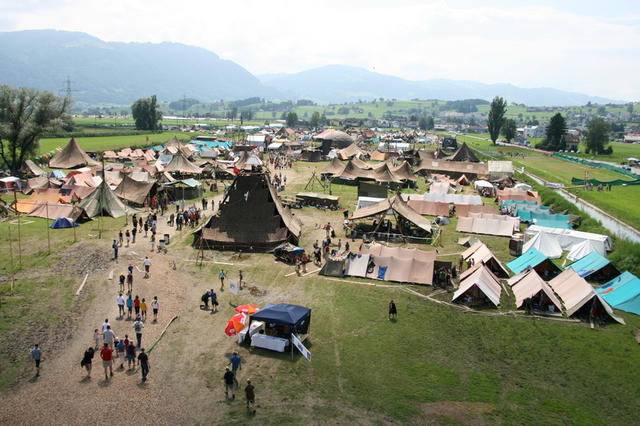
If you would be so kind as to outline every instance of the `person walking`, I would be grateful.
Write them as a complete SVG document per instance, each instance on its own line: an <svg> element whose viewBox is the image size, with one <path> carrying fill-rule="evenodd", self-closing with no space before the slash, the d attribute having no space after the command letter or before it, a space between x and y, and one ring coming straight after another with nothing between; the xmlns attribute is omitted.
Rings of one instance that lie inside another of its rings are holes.
<svg viewBox="0 0 640 426"><path fill-rule="evenodd" d="M145 239L148 235L149 225L148 227L148 222L145 222L143 227L145 235L144 234Z"/></svg>
<svg viewBox="0 0 640 426"><path fill-rule="evenodd" d="M128 315L127 319L129 319L129 321L132 317L133 307L133 299L131 293L132 292L128 292L128 296L126 300L127 311Z"/></svg>
<svg viewBox="0 0 640 426"><path fill-rule="evenodd" d="M389 303L388 312L389 310L389 319L397 319L397 309L395 304L393 300L392 299Z"/></svg>
<svg viewBox="0 0 640 426"><path fill-rule="evenodd" d="M137 227L134 227L132 230L132 243L135 244L136 240L137 231Z"/></svg>
<svg viewBox="0 0 640 426"><path fill-rule="evenodd" d="M153 321L156 322L157 322L157 318L159 307L159 303L157 297L158 296L154 296L151 306L153 311Z"/></svg>
<svg viewBox="0 0 640 426"><path fill-rule="evenodd" d="M100 340L101 336L98 328L94 329L93 337L94 345L94 349L97 351L100 346Z"/></svg>
<svg viewBox="0 0 640 426"><path fill-rule="evenodd" d="M245 394L247 410L254 415L256 414L255 403L255 388L251 382L251 380L247 380L247 384L245 388Z"/></svg>
<svg viewBox="0 0 640 426"><path fill-rule="evenodd" d="M201 301L202 301L204 305L204 309L207 310L209 309L209 300L211 295L209 290L201 296Z"/></svg>
<svg viewBox="0 0 640 426"><path fill-rule="evenodd" d="M119 246L122 247L123 245L123 232L120 230L118 234L118 238Z"/></svg>
<svg viewBox="0 0 640 426"><path fill-rule="evenodd" d="M243 271L241 270L239 270L239 290L242 290L242 286L244 281Z"/></svg>
<svg viewBox="0 0 640 426"><path fill-rule="evenodd" d="M144 348L140 348L140 353L138 356L138 361L141 369L142 381L142 382L146 382L149 371L149 369L150 365L148 356Z"/></svg>
<svg viewBox="0 0 640 426"><path fill-rule="evenodd" d="M128 229L125 231L126 247L128 247L130 246L131 236L130 232Z"/></svg>
<svg viewBox="0 0 640 426"><path fill-rule="evenodd" d="M144 323L141 321L140 317L136 317L136 320L133 325L134 330L136 334L137 346L139 348L141 347L142 339L142 331L144 327Z"/></svg>
<svg viewBox="0 0 640 426"><path fill-rule="evenodd" d="M128 292L132 292L133 282L133 273L132 271L128 273L127 278L127 290Z"/></svg>
<svg viewBox="0 0 640 426"><path fill-rule="evenodd" d="M118 244L116 240L113 240L112 248L113 250L114 255L113 260L117 262L118 256Z"/></svg>
<svg viewBox="0 0 640 426"><path fill-rule="evenodd" d="M147 304L145 300L145 298L142 298L140 305L141 319L144 321L146 321L147 317Z"/></svg>
<svg viewBox="0 0 640 426"><path fill-rule="evenodd" d="M120 363L120 369L124 369L125 358L126 350L126 346L123 339L117 342L116 349L117 358L119 359Z"/></svg>
<svg viewBox="0 0 640 426"><path fill-rule="evenodd" d="M117 297L117 304L120 318L122 318L124 316L125 308L124 310L125 300L121 291Z"/></svg>
<svg viewBox="0 0 640 426"><path fill-rule="evenodd" d="M147 255L143 261L145 272L144 278L149 278L150 274L150 270L151 262Z"/></svg>
<svg viewBox="0 0 640 426"><path fill-rule="evenodd" d="M127 343L126 350L126 358L129 370L133 367L135 367L136 361L136 347L133 341L131 340Z"/></svg>
<svg viewBox="0 0 640 426"><path fill-rule="evenodd" d="M140 303L141 303L138 295L136 295L134 299L133 304L135 312L137 318L139 318L140 312Z"/></svg>
<svg viewBox="0 0 640 426"><path fill-rule="evenodd" d="M104 344L108 345L108 347L112 347L114 343L115 335L109 324L106 329L106 330L103 331L103 336Z"/></svg>
<svg viewBox="0 0 640 426"><path fill-rule="evenodd" d="M212 307L212 313L215 312L217 312L219 303L217 299L217 295L213 289L211 289L209 293L210 293L210 299Z"/></svg>
<svg viewBox="0 0 640 426"><path fill-rule="evenodd" d="M87 378L91 378L92 365L92 361L94 357L95 352L93 347L89 347L84 353L83 358L81 361L81 367L85 368L87 372Z"/></svg>
<svg viewBox="0 0 640 426"><path fill-rule="evenodd" d="M124 293L125 283L126 278L123 272L119 277L119 291Z"/></svg>
<svg viewBox="0 0 640 426"><path fill-rule="evenodd" d="M231 369L232 372L234 376L235 384L237 386L238 386L237 375L237 371L241 368L242 360L237 351L234 351L230 359Z"/></svg>
<svg viewBox="0 0 640 426"><path fill-rule="evenodd" d="M109 376L113 376L112 361L113 353L113 349L109 347L109 346L106 342L100 352L100 355L102 360L105 376L105 380L109 380Z"/></svg>
<svg viewBox="0 0 640 426"><path fill-rule="evenodd" d="M223 379L225 387L225 398L229 398L228 394L230 390L232 395L231 398L233 401L235 398L235 389L234 382L235 378L233 374L230 370L229 367L226 367Z"/></svg>
<svg viewBox="0 0 640 426"><path fill-rule="evenodd" d="M221 269L219 273L219 277L221 284L220 291L224 291L224 282L226 275L223 269Z"/></svg>
<svg viewBox="0 0 640 426"><path fill-rule="evenodd" d="M108 325L109 327L110 325L109 320L106 318L102 325L102 332L106 331Z"/></svg>
<svg viewBox="0 0 640 426"><path fill-rule="evenodd" d="M40 377L40 365L42 358L42 351L39 347L39 344L34 344L33 348L30 352L31 357L34 362L36 370L36 377Z"/></svg>

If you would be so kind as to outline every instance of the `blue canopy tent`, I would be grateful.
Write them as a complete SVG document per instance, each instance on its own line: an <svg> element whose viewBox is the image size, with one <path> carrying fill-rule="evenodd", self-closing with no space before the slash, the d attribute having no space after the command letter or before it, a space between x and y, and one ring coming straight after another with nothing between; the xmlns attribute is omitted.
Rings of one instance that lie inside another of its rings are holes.
<svg viewBox="0 0 640 426"><path fill-rule="evenodd" d="M48 227L52 229L56 229L73 228L79 226L74 220L67 217L57 217L54 221L54 222Z"/></svg>
<svg viewBox="0 0 640 426"><path fill-rule="evenodd" d="M261 321L265 323L265 334L285 339L290 340L292 334L296 334L303 341L308 333L311 319L311 309L302 306L290 304L270 304L250 316L250 323L253 321Z"/></svg>
<svg viewBox="0 0 640 426"><path fill-rule="evenodd" d="M640 315L640 278L639 278L627 271L623 273L595 290L608 304L617 309Z"/></svg>
<svg viewBox="0 0 640 426"><path fill-rule="evenodd" d="M561 272L561 269L556 265L544 254L535 248L531 248L519 257L506 264L509 269L516 274L518 274L529 269L533 269L545 280L552 278Z"/></svg>
<svg viewBox="0 0 640 426"><path fill-rule="evenodd" d="M601 282L601 283L609 281L621 274L610 261L598 253L593 251L570 265L566 269L572 269L580 276L590 281Z"/></svg>

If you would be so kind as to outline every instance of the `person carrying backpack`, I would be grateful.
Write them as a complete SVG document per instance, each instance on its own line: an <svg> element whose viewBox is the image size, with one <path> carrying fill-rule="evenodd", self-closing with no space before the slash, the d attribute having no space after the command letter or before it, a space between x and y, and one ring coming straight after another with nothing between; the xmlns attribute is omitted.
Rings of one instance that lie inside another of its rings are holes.
<svg viewBox="0 0 640 426"><path fill-rule="evenodd" d="M204 309L207 310L209 309L209 304L210 292L208 291L201 296L201 300L204 304Z"/></svg>

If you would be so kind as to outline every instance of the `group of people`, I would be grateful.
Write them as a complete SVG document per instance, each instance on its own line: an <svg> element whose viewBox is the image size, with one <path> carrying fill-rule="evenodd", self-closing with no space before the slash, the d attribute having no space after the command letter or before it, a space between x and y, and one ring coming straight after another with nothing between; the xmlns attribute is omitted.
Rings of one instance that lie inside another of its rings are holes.
<svg viewBox="0 0 640 426"><path fill-rule="evenodd" d="M136 243L136 237L144 231L144 237L147 238L150 231L151 235L151 251L154 251L157 228L157 215L154 213L147 216L147 217L144 221L142 217L138 217L135 213L132 217L132 225L131 230L127 229L123 232L122 230L119 231L117 240L114 239L112 244L113 254L113 259L117 262L118 256L119 248L126 247ZM126 246L124 245L126 240Z"/></svg>
<svg viewBox="0 0 640 426"><path fill-rule="evenodd" d="M179 212L179 207L176 203L176 211L175 215L172 213L169 218L168 223L169 226L173 226L175 221L176 232L182 230L183 226L192 227L192 228L198 225L200 220L202 216L201 210L193 206ZM206 200L203 198L203 205L205 205Z"/></svg>
<svg viewBox="0 0 640 426"><path fill-rule="evenodd" d="M272 179L272 183L277 190L279 192L284 190L285 189L287 180L286 175L282 175L282 173L275 173Z"/></svg>
<svg viewBox="0 0 640 426"><path fill-rule="evenodd" d="M277 154L279 155L271 155L269 158L269 164L271 168L276 169L287 169L291 168L292 164L292 162L290 158L289 158L285 155Z"/></svg>
<svg viewBox="0 0 640 426"><path fill-rule="evenodd" d="M237 378L237 373L241 368L242 360L237 351L234 351L230 359L230 365L225 368L225 372L223 376L223 380L225 392L225 398L229 400L229 394L231 394L231 400L235 400L235 392L239 385ZM245 394L246 404L247 410L254 415L256 413L255 406L255 388L250 380L248 379L244 390Z"/></svg>

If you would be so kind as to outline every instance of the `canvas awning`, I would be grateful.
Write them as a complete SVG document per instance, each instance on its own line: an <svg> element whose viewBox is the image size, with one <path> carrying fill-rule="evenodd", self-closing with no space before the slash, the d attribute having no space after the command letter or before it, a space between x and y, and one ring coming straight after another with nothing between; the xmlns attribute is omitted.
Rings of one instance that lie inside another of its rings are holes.
<svg viewBox="0 0 640 426"><path fill-rule="evenodd" d="M125 175L118 186L114 191L114 194L123 199L139 205L143 205L155 183L147 183L135 180L129 176Z"/></svg>
<svg viewBox="0 0 640 426"><path fill-rule="evenodd" d="M431 222L407 205L407 203L398 195L393 196L373 205L357 210L351 214L351 218L352 220L365 218L383 214L390 210L395 212L410 222L429 233L432 231Z"/></svg>

